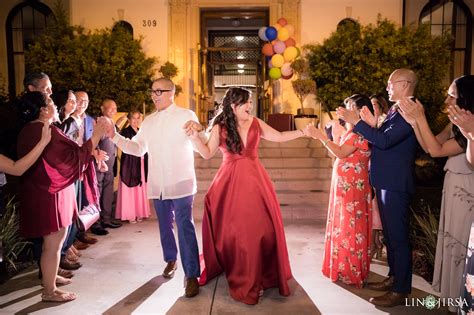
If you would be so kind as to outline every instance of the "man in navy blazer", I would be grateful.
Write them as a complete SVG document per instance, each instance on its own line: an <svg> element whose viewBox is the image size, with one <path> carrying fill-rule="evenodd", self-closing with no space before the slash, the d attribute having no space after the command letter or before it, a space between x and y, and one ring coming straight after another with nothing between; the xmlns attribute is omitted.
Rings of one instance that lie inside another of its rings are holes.
<svg viewBox="0 0 474 315"><path fill-rule="evenodd" d="M354 112L341 108L337 111L338 116L354 125L353 131L363 136L371 145L372 151L370 169L370 180L376 194L383 228L383 233L387 248L387 256L389 267L389 278L381 282L369 283L368 288L375 290L388 292L381 296L371 298L370 302L378 306L389 307L406 303L405 299L411 291L412 270L411 247L409 241L409 205L415 190L415 176L414 171L417 142L413 129L398 112L398 104L394 103L385 120L379 128L374 128L358 117ZM396 102L402 99L413 96L417 82L416 74L408 69L397 69L390 75L387 85L387 90L391 101Z"/></svg>

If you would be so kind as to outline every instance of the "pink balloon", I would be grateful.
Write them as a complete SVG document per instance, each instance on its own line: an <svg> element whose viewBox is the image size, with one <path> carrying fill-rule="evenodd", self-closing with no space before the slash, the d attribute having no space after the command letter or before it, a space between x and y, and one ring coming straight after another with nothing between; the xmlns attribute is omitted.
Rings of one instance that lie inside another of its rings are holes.
<svg viewBox="0 0 474 315"><path fill-rule="evenodd" d="M273 45L273 50L278 54L282 54L284 51L286 47L285 43L281 41L275 41L275 43Z"/></svg>
<svg viewBox="0 0 474 315"><path fill-rule="evenodd" d="M289 76L293 74L293 70L291 66L291 63L287 62L282 65L281 70L282 76Z"/></svg>
<svg viewBox="0 0 474 315"><path fill-rule="evenodd" d="M279 25L284 26L288 24L287 20L284 18L282 17L278 19L277 22Z"/></svg>

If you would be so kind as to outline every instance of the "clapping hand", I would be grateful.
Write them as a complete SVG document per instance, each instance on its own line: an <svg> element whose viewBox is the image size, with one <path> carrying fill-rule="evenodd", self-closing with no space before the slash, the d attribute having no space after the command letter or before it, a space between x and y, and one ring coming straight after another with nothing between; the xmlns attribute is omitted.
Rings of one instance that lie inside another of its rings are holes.
<svg viewBox="0 0 474 315"><path fill-rule="evenodd" d="M420 101L416 100L416 102L409 98L403 98L405 99L401 99L398 103L398 111L407 122L408 123L413 126L415 125L417 121L425 116L423 106Z"/></svg>
<svg viewBox="0 0 474 315"><path fill-rule="evenodd" d="M303 133L307 136L311 137L315 139L321 139L323 136L324 138L324 133L319 129L315 127L313 123L309 123L303 131Z"/></svg>
<svg viewBox="0 0 474 315"><path fill-rule="evenodd" d="M373 114L372 114L367 106L363 106L361 110L360 111L360 116L362 120L372 127L375 128L377 127L377 117Z"/></svg>
<svg viewBox="0 0 474 315"><path fill-rule="evenodd" d="M460 130L467 139L474 140L474 115L468 110L462 109L457 105L447 107L449 112L448 116L450 120L454 125L458 126Z"/></svg>
<svg viewBox="0 0 474 315"><path fill-rule="evenodd" d="M347 109L343 107L338 107L336 111L336 113L337 117L351 124L355 124L360 119L359 116L356 111Z"/></svg>

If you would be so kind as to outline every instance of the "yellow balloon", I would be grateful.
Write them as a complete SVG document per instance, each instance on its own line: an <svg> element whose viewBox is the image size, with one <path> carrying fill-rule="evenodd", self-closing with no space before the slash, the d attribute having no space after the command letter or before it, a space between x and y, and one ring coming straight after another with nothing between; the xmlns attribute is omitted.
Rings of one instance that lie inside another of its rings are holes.
<svg viewBox="0 0 474 315"><path fill-rule="evenodd" d="M284 52L283 56L285 61L290 62L295 59L298 53L296 47L292 47L287 47Z"/></svg>
<svg viewBox="0 0 474 315"><path fill-rule="evenodd" d="M281 41L286 41L290 36L288 30L284 27L283 27L278 30L278 39Z"/></svg>
<svg viewBox="0 0 474 315"><path fill-rule="evenodd" d="M276 54L272 56L271 60L273 67L280 68L284 63L284 57L280 54Z"/></svg>

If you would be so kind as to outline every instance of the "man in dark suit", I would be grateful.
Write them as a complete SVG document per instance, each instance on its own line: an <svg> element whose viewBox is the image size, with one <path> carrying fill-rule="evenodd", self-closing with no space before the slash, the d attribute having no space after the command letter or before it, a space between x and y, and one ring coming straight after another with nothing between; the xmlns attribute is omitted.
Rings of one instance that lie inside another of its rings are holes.
<svg viewBox="0 0 474 315"><path fill-rule="evenodd" d="M413 129L397 111L398 106L396 102L390 110L385 120L379 128L374 128L359 118L354 112L341 108L337 110L338 116L348 122L354 124L354 132L360 134L372 144L372 150L370 172L370 179L376 193L383 229L383 233L387 247L387 256L389 267L389 278L381 282L369 283L367 288L375 290L388 292L381 296L371 298L370 302L378 306L387 307L404 304L406 298L411 291L412 269L411 247L409 241L409 205L415 190L415 180L414 171L417 142ZM397 69L390 75L387 85L387 90L391 101L397 102L405 98L413 96L417 82L417 77L413 71L406 69Z"/></svg>

